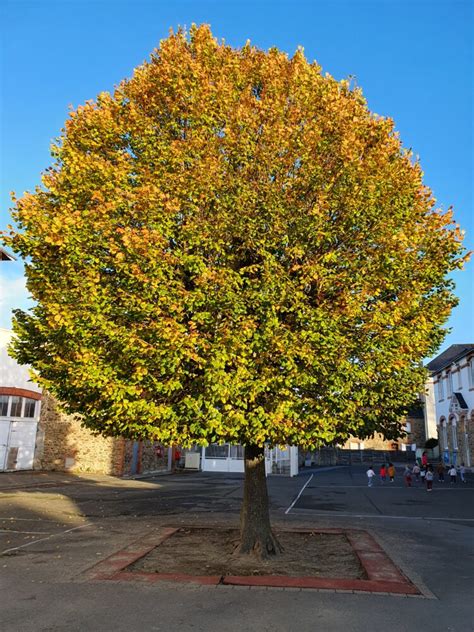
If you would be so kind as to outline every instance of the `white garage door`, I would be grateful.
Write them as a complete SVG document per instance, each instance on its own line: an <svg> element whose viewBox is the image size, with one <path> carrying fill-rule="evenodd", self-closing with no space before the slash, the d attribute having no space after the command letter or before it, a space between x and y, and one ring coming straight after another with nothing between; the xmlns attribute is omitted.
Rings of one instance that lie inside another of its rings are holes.
<svg viewBox="0 0 474 632"><path fill-rule="evenodd" d="M33 469L35 447L40 408L40 401L33 398L18 395L0 394L0 471L23 470Z"/></svg>
<svg viewBox="0 0 474 632"><path fill-rule="evenodd" d="M11 423L9 450L16 451L16 465L14 469L21 470L33 468L33 464L35 445L37 426L37 422L27 421L16 421Z"/></svg>
<svg viewBox="0 0 474 632"><path fill-rule="evenodd" d="M9 441L10 427L10 422L8 421L0 420L0 471L4 470L6 466L7 449Z"/></svg>

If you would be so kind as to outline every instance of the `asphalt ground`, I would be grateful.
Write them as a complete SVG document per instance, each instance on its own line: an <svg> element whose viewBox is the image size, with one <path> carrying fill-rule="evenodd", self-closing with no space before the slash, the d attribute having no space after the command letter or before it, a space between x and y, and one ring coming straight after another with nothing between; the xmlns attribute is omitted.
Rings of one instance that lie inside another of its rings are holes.
<svg viewBox="0 0 474 632"><path fill-rule="evenodd" d="M406 489L399 474L394 484L378 482L368 489L364 466L355 466L304 472L296 478L270 477L268 481L273 526L367 528L407 576L423 587L431 599L317 592L310 590L164 584L145 585L132 582L90 581L85 574L94 564L162 526L199 525L237 525L242 494L242 476L187 472L141 480L120 480L109 477L26 473L0 474L0 631L5 632L116 632L141 630L232 632L240 630L278 632L340 631L369 632L384 628L394 632L429 631L472 632L474 628L474 483L452 485L435 483L431 494L420 485Z"/></svg>

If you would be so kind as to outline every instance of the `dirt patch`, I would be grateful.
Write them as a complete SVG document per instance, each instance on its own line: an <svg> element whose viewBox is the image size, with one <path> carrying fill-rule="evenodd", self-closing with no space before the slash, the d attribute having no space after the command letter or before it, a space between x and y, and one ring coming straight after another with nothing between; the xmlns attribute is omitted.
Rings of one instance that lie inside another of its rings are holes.
<svg viewBox="0 0 474 632"><path fill-rule="evenodd" d="M229 529L181 528L148 553L126 569L130 571L142 571L152 573L173 573L189 575L228 575L251 576L273 575L360 579L365 579L367 576L347 537L343 534L311 532L277 532L278 539L284 548L283 555L264 561L257 561L253 555L237 557L233 555L239 536L238 530Z"/></svg>

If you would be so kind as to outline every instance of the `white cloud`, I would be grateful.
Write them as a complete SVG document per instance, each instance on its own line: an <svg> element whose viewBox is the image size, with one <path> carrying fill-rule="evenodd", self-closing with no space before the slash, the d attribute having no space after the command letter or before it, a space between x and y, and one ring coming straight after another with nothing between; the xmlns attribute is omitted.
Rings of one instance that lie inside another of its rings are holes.
<svg viewBox="0 0 474 632"><path fill-rule="evenodd" d="M0 265L0 327L10 329L11 325L12 309L18 308L23 309L27 309L33 305L33 302L29 296L26 286L26 280L21 267L19 270L17 266L13 266L8 262L2 262Z"/></svg>

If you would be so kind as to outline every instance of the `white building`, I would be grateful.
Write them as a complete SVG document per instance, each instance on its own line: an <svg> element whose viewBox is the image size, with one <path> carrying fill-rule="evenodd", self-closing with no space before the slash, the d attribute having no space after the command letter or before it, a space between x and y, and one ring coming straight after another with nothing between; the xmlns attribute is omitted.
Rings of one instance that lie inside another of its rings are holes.
<svg viewBox="0 0 474 632"><path fill-rule="evenodd" d="M244 472L244 446L225 443L220 445L214 444L201 449L200 460L189 459L191 465L188 465L188 453L186 457L185 467L190 467L197 470L200 467L202 471L213 472L217 472L240 473ZM265 449L265 464L266 474L282 474L290 476L294 476L298 475L298 448L294 446L286 446L282 448Z"/></svg>
<svg viewBox="0 0 474 632"><path fill-rule="evenodd" d="M457 344L450 347L426 365L432 375L428 381L425 408L427 436L432 436L432 428L436 425L440 449L440 453L446 463L464 464L469 467L474 465L474 344Z"/></svg>
<svg viewBox="0 0 474 632"><path fill-rule="evenodd" d="M8 355L7 348L11 339L12 331L0 329L0 471L16 469L32 469L34 460L36 439L41 403L41 390L38 385L30 380L28 367L20 365Z"/></svg>
<svg viewBox="0 0 474 632"><path fill-rule="evenodd" d="M8 355L7 348L13 335L11 331L0 328L0 471L43 469L70 470L72 465L79 471L102 471L114 474L138 474L136 461L140 461L143 472L166 468L166 453L159 457L155 445L143 446L138 442L130 442L114 451L111 439L98 438L81 428L79 421L60 414L46 414L41 417L42 392L39 386L30 379L28 367L20 365ZM185 453L185 467L191 469L201 469L208 472L244 472L243 446L224 444L211 446ZM266 449L266 474L282 474L293 476L298 475L298 449L293 447ZM112 469L113 453L118 450L123 462ZM127 462L126 454L132 444L133 455ZM110 461L112 470L104 469L104 461ZM168 452L168 470L171 465L171 448ZM45 443L48 447L45 455ZM43 413L48 409L43 406ZM95 462L90 462L89 457Z"/></svg>

